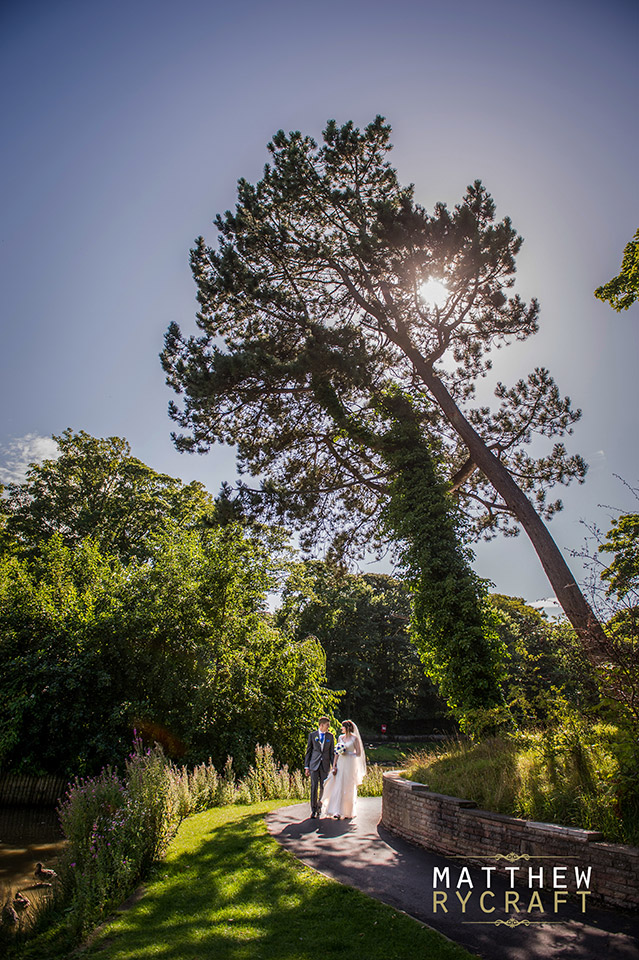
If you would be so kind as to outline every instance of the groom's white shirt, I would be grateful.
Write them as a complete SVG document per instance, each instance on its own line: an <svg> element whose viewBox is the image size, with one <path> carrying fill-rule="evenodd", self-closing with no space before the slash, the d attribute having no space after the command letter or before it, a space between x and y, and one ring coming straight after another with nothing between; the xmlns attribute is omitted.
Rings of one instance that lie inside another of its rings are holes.
<svg viewBox="0 0 639 960"><path fill-rule="evenodd" d="M320 748L323 752L325 741L326 743L326 734L324 734L324 739L322 739L322 731L318 729L317 732L317 739L319 739L320 744Z"/></svg>

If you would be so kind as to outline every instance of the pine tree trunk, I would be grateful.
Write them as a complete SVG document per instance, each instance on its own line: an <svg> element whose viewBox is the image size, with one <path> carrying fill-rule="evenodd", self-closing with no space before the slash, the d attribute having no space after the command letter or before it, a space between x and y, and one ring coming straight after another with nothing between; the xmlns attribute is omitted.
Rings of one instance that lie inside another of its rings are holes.
<svg viewBox="0 0 639 960"><path fill-rule="evenodd" d="M415 367L447 418L467 447L471 458L491 483L524 528L539 558L557 598L570 622L585 645L589 658L595 663L600 661L607 644L603 629L581 591L552 536L532 504L517 484L507 469L492 452L464 416L445 386L432 369L416 351L411 350L410 355Z"/></svg>

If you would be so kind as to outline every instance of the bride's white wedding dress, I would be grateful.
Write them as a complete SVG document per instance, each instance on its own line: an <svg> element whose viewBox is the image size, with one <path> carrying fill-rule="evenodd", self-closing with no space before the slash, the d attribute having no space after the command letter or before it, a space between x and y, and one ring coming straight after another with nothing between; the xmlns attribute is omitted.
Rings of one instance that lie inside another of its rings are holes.
<svg viewBox="0 0 639 960"><path fill-rule="evenodd" d="M337 756L337 771L335 775L331 772L325 781L322 799L322 816L338 816L344 818L353 818L356 812L357 787L363 780L366 770L366 760L362 741L357 728L354 735L340 735L337 742L344 745L344 752Z"/></svg>

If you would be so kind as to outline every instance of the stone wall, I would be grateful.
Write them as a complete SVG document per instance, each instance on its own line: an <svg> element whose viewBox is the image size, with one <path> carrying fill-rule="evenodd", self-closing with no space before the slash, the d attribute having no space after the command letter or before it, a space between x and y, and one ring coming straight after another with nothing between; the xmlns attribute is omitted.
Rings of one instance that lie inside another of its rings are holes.
<svg viewBox="0 0 639 960"><path fill-rule="evenodd" d="M496 865L495 856L513 854L513 864L516 856L529 865L522 855L528 855L537 867L544 862L534 857L552 858L548 863L574 865L582 870L592 867L590 888L593 902L633 910L639 908L639 848L603 842L601 833L523 820L478 809L475 802L433 793L424 785L403 779L395 770L384 774L382 809L382 825L391 832L439 854L469 858L469 862L479 865ZM574 882L568 882L569 893L574 891Z"/></svg>

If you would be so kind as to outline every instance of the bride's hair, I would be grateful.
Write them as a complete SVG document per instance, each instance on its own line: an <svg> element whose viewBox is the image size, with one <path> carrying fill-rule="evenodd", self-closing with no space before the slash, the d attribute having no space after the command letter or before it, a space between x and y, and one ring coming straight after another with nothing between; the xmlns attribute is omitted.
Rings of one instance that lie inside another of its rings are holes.
<svg viewBox="0 0 639 960"><path fill-rule="evenodd" d="M354 732L354 725L352 721L350 720L346 720L342 721L342 726L346 729L347 733L353 734Z"/></svg>

